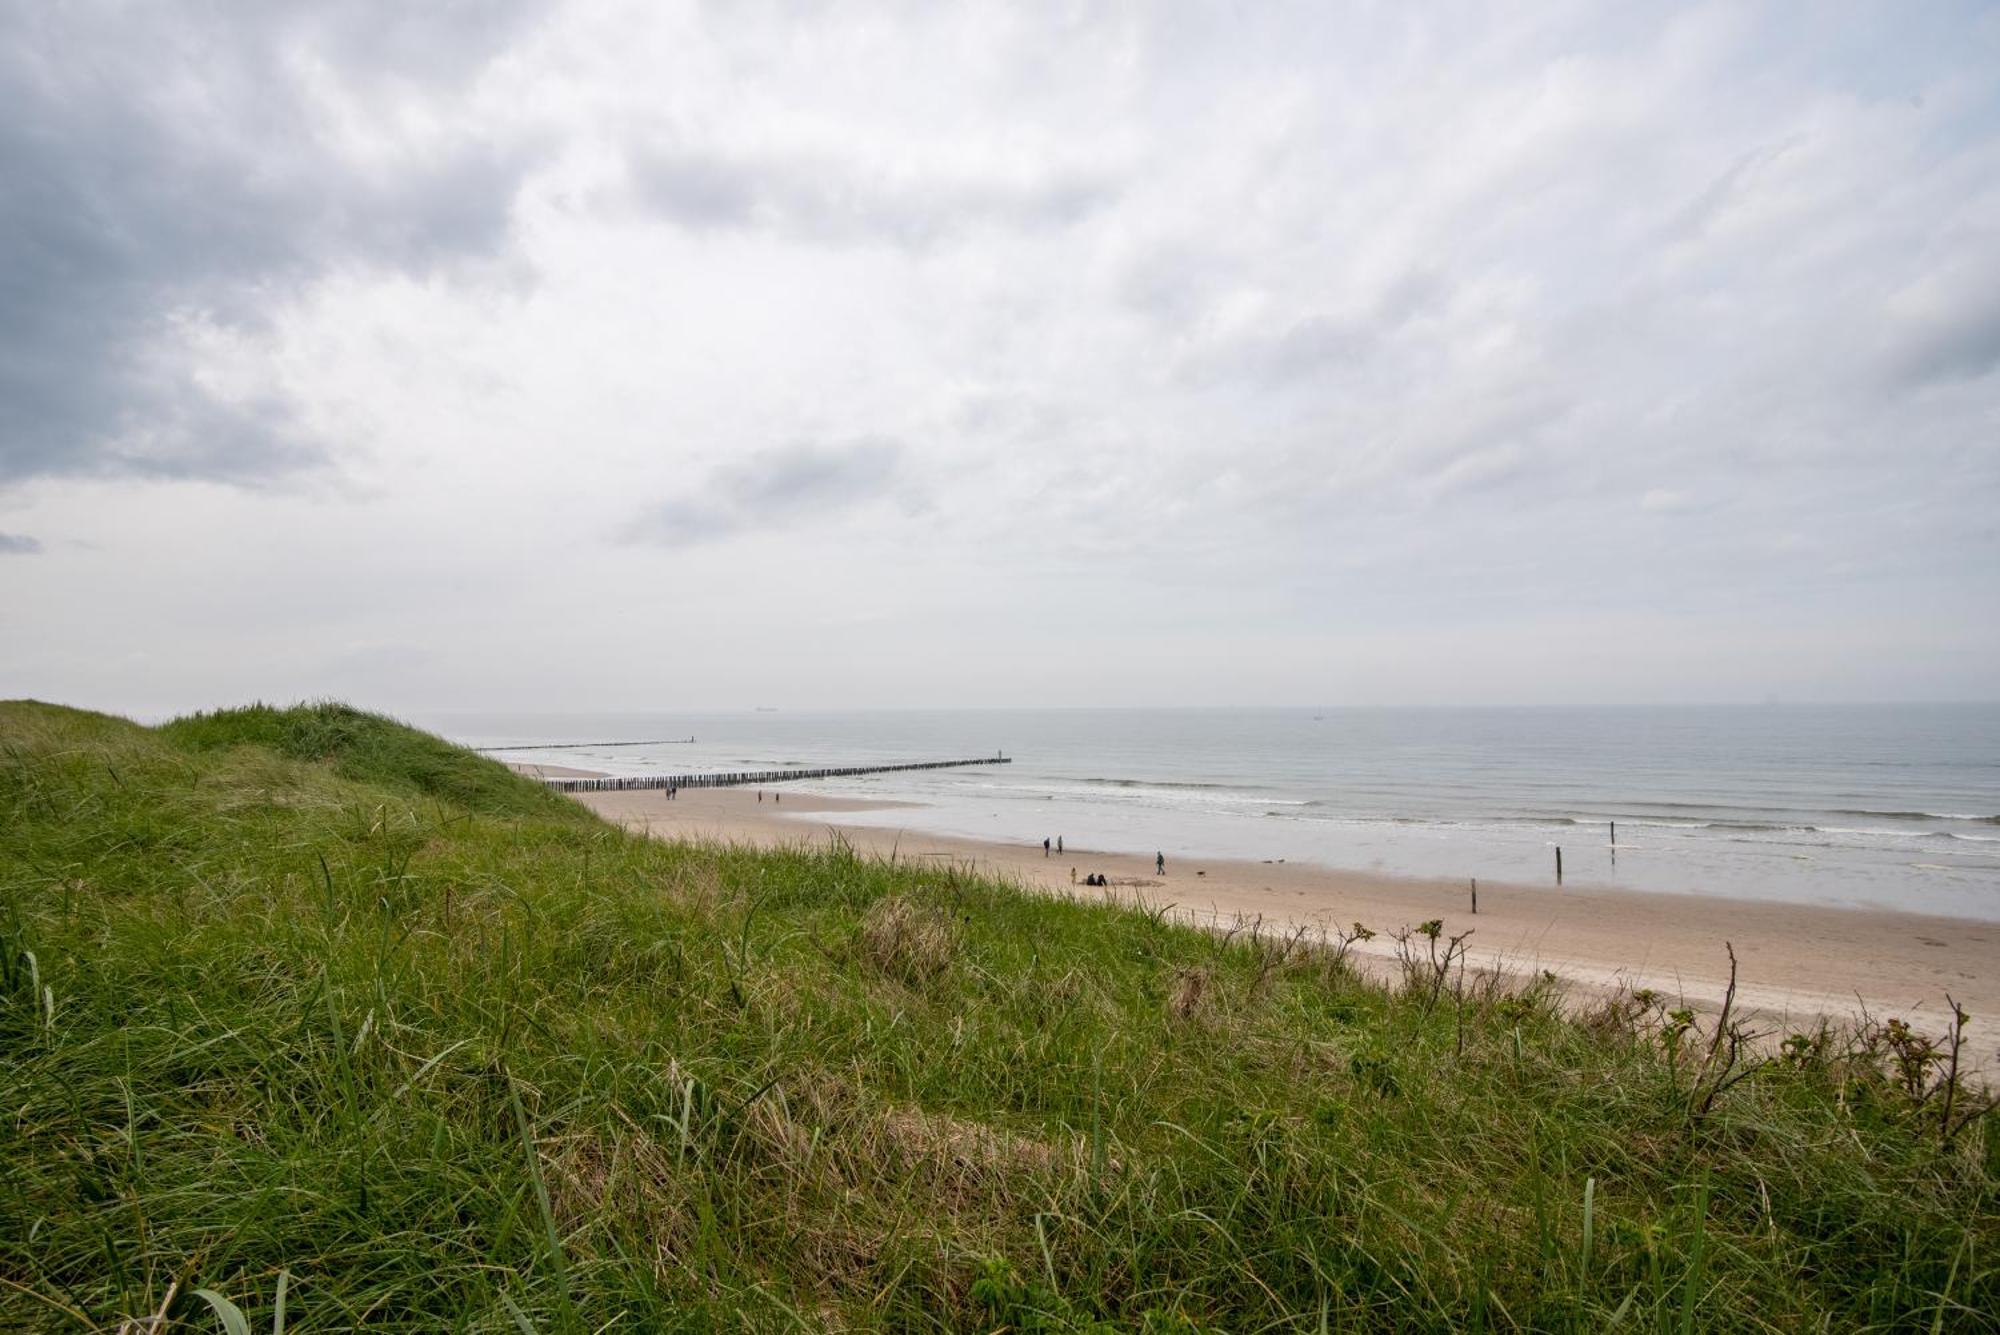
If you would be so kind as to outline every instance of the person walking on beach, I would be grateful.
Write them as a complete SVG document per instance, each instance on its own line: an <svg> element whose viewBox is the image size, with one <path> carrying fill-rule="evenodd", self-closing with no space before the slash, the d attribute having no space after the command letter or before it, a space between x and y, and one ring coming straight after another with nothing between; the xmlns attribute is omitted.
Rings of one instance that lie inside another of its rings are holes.
<svg viewBox="0 0 2000 1335"><path fill-rule="evenodd" d="M1045 858L1050 857L1051 847L1051 840L1045 837L1043 841L1044 854Z"/></svg>
<svg viewBox="0 0 2000 1335"><path fill-rule="evenodd" d="M1164 855L1163 852L1156 852L1156 874L1163 876L1165 867Z"/></svg>

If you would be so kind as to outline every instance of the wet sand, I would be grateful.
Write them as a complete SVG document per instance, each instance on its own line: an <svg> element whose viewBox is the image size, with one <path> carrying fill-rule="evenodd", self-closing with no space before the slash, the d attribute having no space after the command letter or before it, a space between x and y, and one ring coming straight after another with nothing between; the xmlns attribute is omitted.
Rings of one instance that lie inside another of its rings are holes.
<svg viewBox="0 0 2000 1335"><path fill-rule="evenodd" d="M657 791L580 794L576 798L613 821L663 837L774 845L826 841L835 831L864 854L954 864L1034 889L1170 907L1176 916L1207 925L1261 917L1269 930L1303 926L1316 933L1360 921L1381 934L1360 948L1385 969L1395 949L1388 935L1397 928L1441 917L1447 935L1470 929L1471 965L1525 973L1547 969L1591 991L1647 986L1710 1010L1720 1003L1729 977L1725 942L1733 945L1740 965L1738 1005L1752 1009L1764 1027L1805 1027L1821 1016L1899 1015L1941 1031L1949 993L1974 1016L1967 1049L1991 1070L2000 1051L2000 924L1881 910L1846 909L1572 886L1562 889L1480 881L1478 915L1471 913L1468 885L1306 865L1172 857L1162 878L1149 857L1070 847L1060 858L1023 846L815 820L826 812L891 809L900 804L829 798L773 787L759 799L752 789L683 790L673 801ZM1106 890L1080 884L1093 871L1112 879Z"/></svg>

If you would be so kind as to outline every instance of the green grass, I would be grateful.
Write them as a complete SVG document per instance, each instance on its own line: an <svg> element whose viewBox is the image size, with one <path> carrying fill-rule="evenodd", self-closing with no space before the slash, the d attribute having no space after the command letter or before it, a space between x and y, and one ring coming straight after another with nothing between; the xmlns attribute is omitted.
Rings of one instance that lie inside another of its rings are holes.
<svg viewBox="0 0 2000 1335"><path fill-rule="evenodd" d="M74 710L0 704L0 1329L107 1329L166 1310L177 1330L274 1329L281 1287L286 1330L1319 1330L1355 1329L1994 1330L2000 1295L1994 1118L1941 1134L1934 1061L1905 1089L1878 1032L1794 1052L1706 1101L1695 1055L1707 1040L1639 1002L1571 1018L1547 986L1383 989L1331 958L1239 934L1226 940L1131 911L1042 898L938 868L880 865L842 850L760 852L639 840L437 739L337 706L229 711L150 729Z"/></svg>
<svg viewBox="0 0 2000 1335"><path fill-rule="evenodd" d="M157 731L172 744L193 752L211 752L251 746L293 759L328 763L340 776L398 793L442 799L473 812L495 815L550 815L569 809L571 805L541 784L511 772L505 765L393 720L334 702L284 708L260 705L195 714L172 720Z"/></svg>

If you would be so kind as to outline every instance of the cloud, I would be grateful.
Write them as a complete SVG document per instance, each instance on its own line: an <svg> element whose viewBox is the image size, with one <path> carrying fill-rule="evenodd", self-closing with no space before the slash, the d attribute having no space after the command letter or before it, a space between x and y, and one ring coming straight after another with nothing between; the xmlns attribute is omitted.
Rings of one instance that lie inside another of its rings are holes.
<svg viewBox="0 0 2000 1335"><path fill-rule="evenodd" d="M0 532L0 555L12 555L35 554L41 552L43 548L39 540L29 536L11 534Z"/></svg>
<svg viewBox="0 0 2000 1335"><path fill-rule="evenodd" d="M1676 489L1655 487L1644 491L1639 502L1639 509L1653 513L1673 513L1687 510L1695 504L1694 499L1689 493Z"/></svg>
<svg viewBox="0 0 2000 1335"><path fill-rule="evenodd" d="M881 438L861 438L833 444L802 443L760 452L713 474L698 491L662 502L626 528L628 540L675 547L716 540L759 528L778 527L847 510L896 493L905 449L899 442Z"/></svg>
<svg viewBox="0 0 2000 1335"><path fill-rule="evenodd" d="M13 562L0 587L0 621L55 687L116 681L123 643L147 643L204 691L226 658L254 678L274 638L323 666L325 644L433 646L408 683L466 681L529 703L561 692L576 644L605 645L604 661L655 663L679 626L712 626L714 653L674 683L677 701L736 702L794 627L868 614L867 662L815 676L822 703L1020 701L1409 698L1403 673L1348 674L1334 644L1458 643L1458 699L1642 697L1664 689L1538 639L1549 619L1683 618L1670 639L1715 655L1681 694L1764 693L1788 642L1851 646L1792 666L1803 694L1868 694L1878 680L1985 695L2000 676L2000 631L1951 612L2000 602L2000 271L1999 9L1858 2L1811 26L1777 3L1676 7L1150 6L603 5L214 4L177 6L13 5L0 27L0 487L0 521L79 558ZM935 633L951 616L1039 649L1032 671L953 647ZM1258 644L1210 681L1157 646ZM1849 663L1915 664L1953 634L1959 667L1855 674ZM116 605L99 642L69 609ZM594 553L631 578L577 581ZM1489 680L1486 653L1537 671ZM625 701L659 699L636 668Z"/></svg>
<svg viewBox="0 0 2000 1335"><path fill-rule="evenodd" d="M1926 284L1932 290L1916 302L1893 365L1906 384L1978 379L2000 366L2000 271L1979 276L1953 275L1952 279Z"/></svg>
<svg viewBox="0 0 2000 1335"><path fill-rule="evenodd" d="M810 150L728 151L715 146L646 147L633 150L628 168L639 201L656 215L692 229L758 229L831 244L886 244L919 248L976 228L1019 229L1061 228L1077 223L1114 200L1118 185L1109 173L1079 167L1038 163L973 170L951 162L916 167Z"/></svg>
<svg viewBox="0 0 2000 1335"><path fill-rule="evenodd" d="M278 388L222 390L205 371L185 333L198 326L259 338L304 288L332 273L356 268L430 273L502 242L526 150L471 129L399 133L393 114L372 119L376 103L407 112L431 99L450 99L518 25L519 6L411 7L385 1L347 6L263 5L225 12L197 6L21 6L0 17L0 209L0 485L49 474L129 474L253 483L326 462L327 446Z"/></svg>

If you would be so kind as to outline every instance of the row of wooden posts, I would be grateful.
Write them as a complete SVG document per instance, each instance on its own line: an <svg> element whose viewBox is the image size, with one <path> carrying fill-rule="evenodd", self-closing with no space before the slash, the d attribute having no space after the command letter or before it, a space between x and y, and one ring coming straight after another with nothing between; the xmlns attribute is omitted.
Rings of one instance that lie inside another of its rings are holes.
<svg viewBox="0 0 2000 1335"><path fill-rule="evenodd" d="M1559 845L1554 848L1555 883L1560 886L1563 880L1563 869L1562 850ZM1475 916L1478 912L1477 882L1475 877L1470 883L1471 911ZM1610 846L1613 851L1613 860L1615 864L1616 836L1616 821L1609 823Z"/></svg>
<svg viewBox="0 0 2000 1335"><path fill-rule="evenodd" d="M541 782L554 789L565 792L584 792L707 788L766 784L790 781L856 776L892 772L1012 763L1012 759L1002 756L981 758L867 766L797 768L757 771L703 773L665 776L586 778L544 777Z"/></svg>

